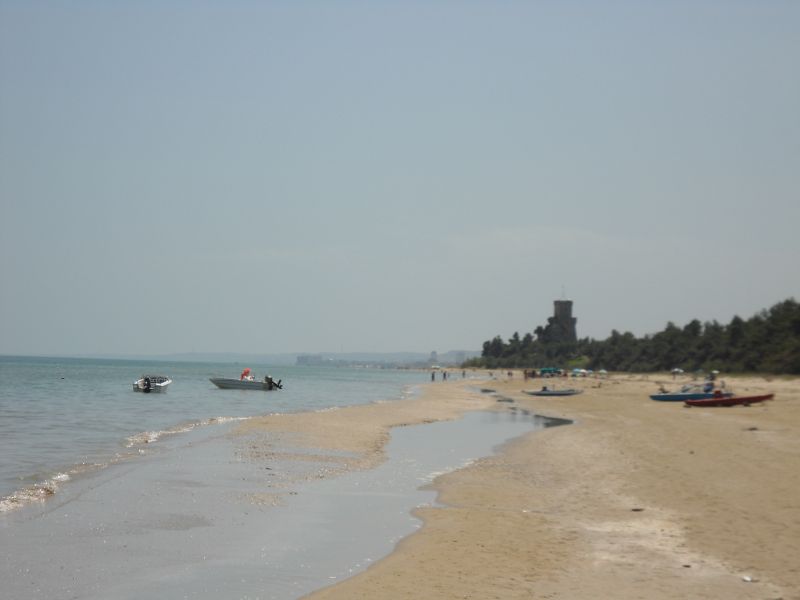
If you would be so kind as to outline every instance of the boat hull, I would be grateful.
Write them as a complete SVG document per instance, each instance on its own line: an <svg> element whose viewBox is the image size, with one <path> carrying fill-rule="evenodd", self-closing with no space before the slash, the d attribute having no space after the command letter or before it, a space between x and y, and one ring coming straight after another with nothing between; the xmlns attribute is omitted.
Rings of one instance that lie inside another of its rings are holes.
<svg viewBox="0 0 800 600"><path fill-rule="evenodd" d="M579 394L584 390L572 389L565 389L563 390L549 390L529 391L525 391L525 393L535 396L569 396Z"/></svg>
<svg viewBox="0 0 800 600"><path fill-rule="evenodd" d="M774 399L774 394L764 394L766 395L744 396L716 397L713 398L689 400L685 401L686 405L691 406L724 406L747 405Z"/></svg>
<svg viewBox="0 0 800 600"><path fill-rule="evenodd" d="M209 378L210 381L219 388L224 389L241 389L250 390L273 391L278 388L274 384L270 385L269 382L244 380L228 378Z"/></svg>
<svg viewBox="0 0 800 600"><path fill-rule="evenodd" d="M651 400L673 402L713 399L721 396L712 392L701 392L683 393L677 392L675 393L669 393L650 395ZM721 395L722 399L731 397L733 393L724 393Z"/></svg>

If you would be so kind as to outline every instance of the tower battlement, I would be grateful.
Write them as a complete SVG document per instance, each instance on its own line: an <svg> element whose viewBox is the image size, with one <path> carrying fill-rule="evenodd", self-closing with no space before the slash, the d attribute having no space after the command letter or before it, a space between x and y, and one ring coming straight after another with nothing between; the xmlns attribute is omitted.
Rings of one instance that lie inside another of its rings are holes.
<svg viewBox="0 0 800 600"><path fill-rule="evenodd" d="M569 300L554 300L554 316L548 319L548 325L546 329L546 340L554 342L577 342L576 324L577 320L572 314L573 301Z"/></svg>
<svg viewBox="0 0 800 600"><path fill-rule="evenodd" d="M573 304L571 300L554 300L554 316L557 320L562 321L569 321L573 319L572 314L572 304Z"/></svg>

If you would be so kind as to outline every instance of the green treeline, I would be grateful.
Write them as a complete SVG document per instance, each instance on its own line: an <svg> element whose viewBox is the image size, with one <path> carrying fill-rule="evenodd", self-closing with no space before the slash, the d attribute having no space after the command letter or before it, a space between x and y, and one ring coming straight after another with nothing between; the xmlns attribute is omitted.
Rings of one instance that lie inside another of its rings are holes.
<svg viewBox="0 0 800 600"><path fill-rule="evenodd" d="M687 371L719 369L728 372L754 372L800 374L800 304L791 298L744 320L736 315L727 326L714 321L703 323L693 320L681 328L670 322L663 331L639 339L629 332L623 333L613 330L609 338L602 341L587 338L571 343L547 341L542 327L521 337L515 332L506 343L499 336L483 343L482 357L469 360L464 366L491 368L538 368L550 366L565 368L577 367L598 370L649 372L681 368Z"/></svg>

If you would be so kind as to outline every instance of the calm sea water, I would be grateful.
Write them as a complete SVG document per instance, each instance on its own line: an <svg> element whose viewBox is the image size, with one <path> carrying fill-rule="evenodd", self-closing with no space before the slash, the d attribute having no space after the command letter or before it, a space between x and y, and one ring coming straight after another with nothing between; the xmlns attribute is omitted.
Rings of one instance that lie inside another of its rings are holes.
<svg viewBox="0 0 800 600"><path fill-rule="evenodd" d="M85 471L99 469L122 460L133 459L145 444L157 443L172 436L234 420L264 414L306 411L403 398L413 393L413 385L426 382L426 374L413 371L319 367L267 367L253 364L168 362L85 359L10 357L0 357L0 511L9 510L32 498L57 491L59 485ZM208 377L237 377L244 366L250 367L255 377L261 379L267 374L283 380L284 390L273 392L216 389ZM132 383L144 373L168 375L174 380L165 394L132 392Z"/></svg>

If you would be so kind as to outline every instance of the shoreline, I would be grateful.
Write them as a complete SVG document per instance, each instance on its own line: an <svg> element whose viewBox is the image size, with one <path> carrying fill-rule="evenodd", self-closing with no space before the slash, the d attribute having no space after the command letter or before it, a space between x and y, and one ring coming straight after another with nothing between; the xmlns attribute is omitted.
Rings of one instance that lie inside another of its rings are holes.
<svg viewBox="0 0 800 600"><path fill-rule="evenodd" d="M51 499L85 475L151 452L188 431L270 412L285 412L322 410L344 403L367 403L380 399L402 399L409 389L426 379L422 372L294 367L283 373L292 383L278 394L217 389L207 378L232 371L232 366L200 363L181 363L168 370L174 382L166 394L135 394L129 383L150 367L138 362L122 365L105 361L83 360L67 365L60 359L27 360L20 356L0 363L5 392L0 401L0 411L8 417L0 423L0 447L5 459L0 469L0 515ZM37 386L25 385L33 378L37 378Z"/></svg>
<svg viewBox="0 0 800 600"><path fill-rule="evenodd" d="M2 515L3 545L0 573L12 597L47 598L65 594L78 598L136 598L144 596L212 598L227 597L296 598L347 577L389 554L396 543L422 525L411 510L432 503L435 493L425 486L439 473L457 469L492 452L494 445L543 425L531 416L522 419L513 411L485 411L495 400L453 388L434 406L426 394L405 399L301 413L286 413L263 417L261 426L254 426L247 420L187 432L161 442L138 460L122 463L76 480L47 502Z"/></svg>
<svg viewBox="0 0 800 600"><path fill-rule="evenodd" d="M5 515L25 543L6 556L5 570L29 566L31 578L57 588L70 572L127 573L114 582L118 597L139 596L142 589L213 595L210 590L242 580L241 594L259 590L267 597L301 597L313 600L417 598L649 598L742 598L748 600L800 600L800 484L800 379L729 376L728 387L741 394L774 391L776 400L748 407L684 408L681 402L654 402L647 397L662 383L671 388L683 384L666 376L618 375L605 379L552 379L557 388L581 387L585 393L564 397L534 397L524 392L544 385L540 379L524 381L516 371L513 378L470 378L414 385L418 392L400 399L296 413L280 413L228 423L211 438L198 431L175 437L169 453L156 453L73 486L71 495L43 505L41 522L29 510ZM431 424L487 413L488 421L467 420L472 445L498 420L519 424L540 417L569 421L569 425L526 430L465 463L445 460L454 470L426 467L426 476L409 485L436 497L412 510L400 507L399 521L420 520L405 538L383 531L388 511L397 516L398 505L387 495L401 462L447 456L455 429ZM328 588L326 578L304 588L307 595L277 595L275 574L314 578L330 568L342 575ZM384 549L352 562L336 548L366 543ZM290 558L294 539L311 545L314 561ZM155 539L170 553L156 556L151 549ZM377 521L367 526L364 501ZM329 511L335 503L345 509L338 518ZM40 561L43 543L52 559ZM68 552L79 540L82 550Z"/></svg>
<svg viewBox="0 0 800 600"><path fill-rule="evenodd" d="M723 408L684 408L682 403L662 403L649 400L658 383L678 387L669 376L617 376L606 380L570 379L568 384L584 388L584 394L561 398L538 398L522 393L541 381L524 382L517 372L515 377L485 384L495 390L493 403L500 397L536 414L573 420L573 424L521 436L475 464L435 479L437 506L414 511L424 522L422 529L400 542L393 553L352 578L306 596L308 600L417 597L456 598L690 598L800 599L800 569L795 564L800 548L800 382L793 378L727 377L729 387L740 393L775 391L776 399L763 405ZM438 413L437 405L467 387L459 381L425 385L426 409Z"/></svg>

